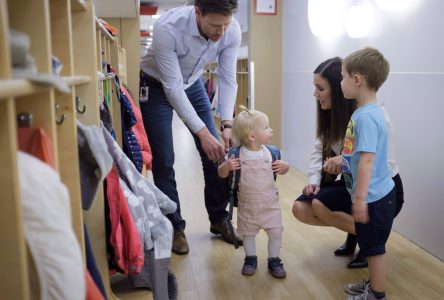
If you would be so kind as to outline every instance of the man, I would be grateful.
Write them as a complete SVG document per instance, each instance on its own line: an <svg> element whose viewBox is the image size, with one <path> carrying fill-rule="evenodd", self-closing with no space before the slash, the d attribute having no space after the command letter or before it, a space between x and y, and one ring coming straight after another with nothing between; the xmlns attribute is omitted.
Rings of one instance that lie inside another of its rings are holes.
<svg viewBox="0 0 444 300"><path fill-rule="evenodd" d="M211 224L210 231L215 234L221 234L226 242L233 243L228 227L226 206L228 202L228 196L221 181L218 177L215 162L221 160L230 146L231 126L235 100L237 91L236 74L237 55L241 40L239 24L231 16L237 8L237 0L195 0L195 6L186 6L170 10L157 21L154 27L153 43L141 62L140 93L140 105L146 130L148 134L153 156L153 175L156 186L177 203L177 211L167 216L174 226L173 252L180 254L188 254L189 248L184 231L186 223L181 215L180 204L176 187L174 164L174 155L172 131L173 108L192 133L202 161L205 183L205 204ZM201 79L205 65L218 58L218 78L219 100L221 112L222 136L226 148L219 142L208 97Z"/></svg>

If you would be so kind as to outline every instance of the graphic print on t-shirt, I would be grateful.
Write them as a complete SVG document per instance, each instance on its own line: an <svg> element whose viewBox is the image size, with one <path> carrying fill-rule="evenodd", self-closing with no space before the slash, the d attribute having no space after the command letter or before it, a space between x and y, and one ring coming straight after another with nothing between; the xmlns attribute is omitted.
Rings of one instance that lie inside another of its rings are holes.
<svg viewBox="0 0 444 300"><path fill-rule="evenodd" d="M342 148L343 164L343 173L345 183L348 190L350 194L352 194L353 180L351 172L351 168L350 163L354 148L355 140L354 130L355 122L351 118L347 126L343 149Z"/></svg>

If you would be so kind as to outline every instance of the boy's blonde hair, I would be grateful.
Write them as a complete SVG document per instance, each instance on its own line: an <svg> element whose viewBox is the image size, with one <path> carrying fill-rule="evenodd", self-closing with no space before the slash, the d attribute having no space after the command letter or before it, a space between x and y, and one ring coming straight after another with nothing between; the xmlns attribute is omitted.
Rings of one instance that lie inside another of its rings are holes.
<svg viewBox="0 0 444 300"><path fill-rule="evenodd" d="M358 73L364 76L367 82L368 87L374 89L376 92L380 88L387 78L389 73L390 67L388 62L379 50L369 47L365 48L357 51L349 55L343 60L342 64L346 71L351 75Z"/></svg>
<svg viewBox="0 0 444 300"><path fill-rule="evenodd" d="M268 121L267 115L262 112L255 110L248 110L245 106L239 106L242 111L234 118L233 123L233 127L232 131L234 140L236 144L240 144L240 145L244 144L247 140L249 135L257 126L258 120L265 119Z"/></svg>

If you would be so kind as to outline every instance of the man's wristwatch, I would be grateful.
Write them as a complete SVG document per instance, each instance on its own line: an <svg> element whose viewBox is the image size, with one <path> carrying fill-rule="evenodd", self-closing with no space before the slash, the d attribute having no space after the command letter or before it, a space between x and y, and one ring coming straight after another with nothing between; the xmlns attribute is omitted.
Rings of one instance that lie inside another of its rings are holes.
<svg viewBox="0 0 444 300"><path fill-rule="evenodd" d="M220 128L221 132L225 130L223 129L230 128L231 129L232 128L232 124L222 124Z"/></svg>

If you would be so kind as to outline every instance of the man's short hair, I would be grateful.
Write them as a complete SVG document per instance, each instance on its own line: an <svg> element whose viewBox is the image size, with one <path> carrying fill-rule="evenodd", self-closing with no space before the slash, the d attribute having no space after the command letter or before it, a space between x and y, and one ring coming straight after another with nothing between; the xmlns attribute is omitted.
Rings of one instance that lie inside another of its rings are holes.
<svg viewBox="0 0 444 300"><path fill-rule="evenodd" d="M364 76L367 82L368 87L374 89L376 91L380 88L387 78L389 73L390 67L388 62L379 50L369 47L365 48L357 51L349 55L344 59L342 64L347 72L351 75L355 73L358 73Z"/></svg>
<svg viewBox="0 0 444 300"><path fill-rule="evenodd" d="M238 0L195 0L195 6L199 7L199 8L201 12L202 16L204 16L208 13L212 13L221 14L225 16L229 16L233 14L237 9L238 5Z"/></svg>

